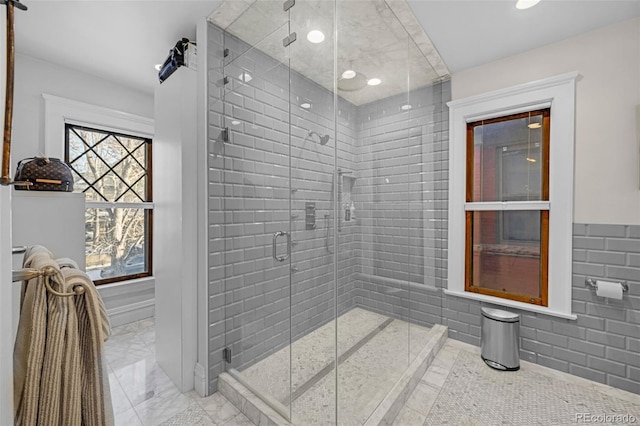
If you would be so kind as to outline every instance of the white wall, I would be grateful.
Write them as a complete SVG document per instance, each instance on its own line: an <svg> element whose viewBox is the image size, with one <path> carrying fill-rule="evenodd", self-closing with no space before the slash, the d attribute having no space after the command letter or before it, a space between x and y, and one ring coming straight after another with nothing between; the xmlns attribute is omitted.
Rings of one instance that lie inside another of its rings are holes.
<svg viewBox="0 0 640 426"><path fill-rule="evenodd" d="M194 371L197 360L197 284L198 201L197 197L198 163L197 115L196 110L197 76L196 71L181 67L155 91L155 112L156 120L153 157L154 169L164 171L154 176L154 186L163 188L154 194L154 229L164 232L154 232L154 256L156 288L156 358L158 363L181 391L185 392L194 388Z"/></svg>
<svg viewBox="0 0 640 426"><path fill-rule="evenodd" d="M576 115L574 223L640 224L640 206L638 136L636 129L636 106L640 104L640 19L635 19L603 28L556 43L456 73L452 77L452 96L453 100L573 71L581 73L577 84Z"/></svg>
<svg viewBox="0 0 640 426"><path fill-rule="evenodd" d="M12 162L14 166L20 159L33 156L44 151L44 103L42 97L44 93L150 118L153 118L153 94L122 86L116 83L28 56L16 54L15 102L14 113L14 146L12 152Z"/></svg>
<svg viewBox="0 0 640 426"><path fill-rule="evenodd" d="M154 112L153 94L120 85L94 76L28 56L16 54L16 65L15 99L13 129L12 165L13 170L20 159L45 153L44 120L45 115L43 94L52 95L143 117L153 118ZM118 283L99 287L100 291L114 326L148 317L153 315L154 288L152 280L147 279L134 283ZM19 226L21 215L19 211L14 211L14 226ZM13 291L19 291L17 284ZM84 224L79 224L84 230Z"/></svg>

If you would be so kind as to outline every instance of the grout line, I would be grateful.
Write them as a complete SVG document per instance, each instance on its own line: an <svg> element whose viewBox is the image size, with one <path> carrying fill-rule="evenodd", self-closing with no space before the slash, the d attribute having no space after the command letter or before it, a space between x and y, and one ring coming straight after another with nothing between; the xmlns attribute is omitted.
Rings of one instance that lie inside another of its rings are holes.
<svg viewBox="0 0 640 426"><path fill-rule="evenodd" d="M395 319L389 318L357 342L348 350L338 357L338 365L340 365L383 330ZM335 363L332 362L326 366L312 377L296 389L291 396L291 404L302 395L321 380L332 371L333 371ZM286 405L287 401L282 403Z"/></svg>

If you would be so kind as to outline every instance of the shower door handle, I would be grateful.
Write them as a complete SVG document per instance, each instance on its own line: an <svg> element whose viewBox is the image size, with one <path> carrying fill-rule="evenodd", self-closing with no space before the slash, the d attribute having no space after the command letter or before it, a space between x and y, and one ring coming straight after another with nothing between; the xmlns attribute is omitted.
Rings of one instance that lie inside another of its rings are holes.
<svg viewBox="0 0 640 426"><path fill-rule="evenodd" d="M273 257L275 261L283 262L289 258L291 251L291 242L290 233L279 231L275 233L274 232L272 240L272 245ZM281 236L287 236L287 251L285 255L281 256L277 256L277 239Z"/></svg>

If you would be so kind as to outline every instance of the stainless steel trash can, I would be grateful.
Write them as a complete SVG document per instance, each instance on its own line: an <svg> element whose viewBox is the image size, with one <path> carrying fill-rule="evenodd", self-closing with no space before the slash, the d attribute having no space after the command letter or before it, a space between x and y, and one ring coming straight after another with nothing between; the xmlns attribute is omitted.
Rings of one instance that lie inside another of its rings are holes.
<svg viewBox="0 0 640 426"><path fill-rule="evenodd" d="M519 348L519 335L520 315L505 311L483 307L481 310L482 314L481 335L481 356L485 363L494 369L510 371L514 371L520 369Z"/></svg>

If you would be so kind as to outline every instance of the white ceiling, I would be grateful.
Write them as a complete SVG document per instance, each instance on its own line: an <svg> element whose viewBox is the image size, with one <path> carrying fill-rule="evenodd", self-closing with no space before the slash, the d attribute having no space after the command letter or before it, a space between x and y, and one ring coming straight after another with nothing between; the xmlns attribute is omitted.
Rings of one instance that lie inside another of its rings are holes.
<svg viewBox="0 0 640 426"><path fill-rule="evenodd" d="M571 37L607 25L640 16L640 0L543 0L535 7L525 10L515 9L515 0L407 0L410 6L452 73Z"/></svg>
<svg viewBox="0 0 640 426"><path fill-rule="evenodd" d="M153 65L164 61L170 49L180 37L194 38L196 21L209 15L221 2L212 0L189 1L185 0L116 0L106 1L86 0L66 1L44 0L23 0L30 10L16 12L16 51L51 62L60 64L151 93L158 83ZM582 0L542 0L539 5L527 11L515 10L515 0L488 1L480 0L408 0L409 4L450 70L454 72L556 41L599 27L640 15L640 0L627 1L611 0L602 1Z"/></svg>
<svg viewBox="0 0 640 426"><path fill-rule="evenodd" d="M15 34L16 52L25 54L92 74L147 92L152 93L158 83L157 72L154 68L155 64L164 62L170 50L180 38L186 37L194 41L196 23L218 6L219 1L203 0L198 1L176 0L117 0L105 1L87 0L65 1L41 0L22 0L29 10L15 12Z"/></svg>

